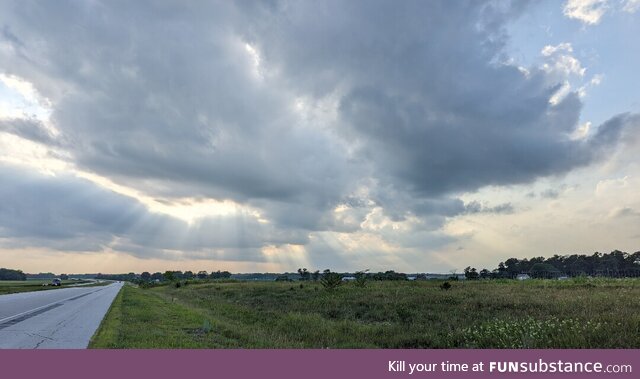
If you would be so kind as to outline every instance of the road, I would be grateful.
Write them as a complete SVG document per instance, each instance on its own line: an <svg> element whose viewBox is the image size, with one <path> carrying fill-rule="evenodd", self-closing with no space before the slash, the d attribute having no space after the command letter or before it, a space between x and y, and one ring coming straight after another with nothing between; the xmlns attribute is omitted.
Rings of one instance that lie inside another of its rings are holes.
<svg viewBox="0 0 640 379"><path fill-rule="evenodd" d="M80 287L32 292L19 293L0 296L0 348L25 349L52 349L56 348L73 349L87 348L90 339L97 329L117 294L122 287L122 283L114 283L109 285L96 287Z"/></svg>

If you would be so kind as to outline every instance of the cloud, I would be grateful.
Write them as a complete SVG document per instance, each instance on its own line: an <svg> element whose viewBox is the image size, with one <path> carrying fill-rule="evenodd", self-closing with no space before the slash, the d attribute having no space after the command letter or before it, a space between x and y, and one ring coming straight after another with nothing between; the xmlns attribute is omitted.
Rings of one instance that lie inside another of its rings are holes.
<svg viewBox="0 0 640 379"><path fill-rule="evenodd" d="M48 129L44 125L40 120L33 118L0 118L0 132L4 132L12 134L28 140L51 146L58 145L55 135Z"/></svg>
<svg viewBox="0 0 640 379"><path fill-rule="evenodd" d="M607 0L568 0L564 6L564 15L570 18L578 20L588 25L597 25L608 9L608 4Z"/></svg>
<svg viewBox="0 0 640 379"><path fill-rule="evenodd" d="M640 212L637 211L632 208L628 207L621 207L614 209L611 211L609 216L612 218L630 218L628 217L635 218L640 217Z"/></svg>
<svg viewBox="0 0 640 379"><path fill-rule="evenodd" d="M0 224L10 238L77 242L77 249L118 248L136 254L199 254L205 248L214 257L228 257L246 250L248 259L260 259L264 246L309 244L314 234L359 233L377 216L387 225L405 225L405 234L381 226L380 235L395 246L439 246L452 239L440 233L449 218L474 212L511 213L514 207L509 203L494 206L466 204L459 197L485 187L529 183L545 176L562 175L606 157L605 153L616 145L631 116L615 116L578 140L570 137L578 127L582 105L579 93L564 85L568 78L585 76L585 69L573 55L570 43L544 47L543 66L526 68L504 63L508 23L522 15L528 3L343 1L234 3L80 2L7 1L0 3L0 59L3 77L29 84L50 106L49 122L56 133L43 122L29 119L1 121L0 130L64 152L58 155L75 170L97 175L149 196L166 199L203 198L255 208L261 217L245 213L201 219L194 224L151 212L133 199L105 192L69 175L59 179L23 179L7 189L19 205L45 198L65 199L18 224L10 217ZM578 6L571 0L564 11L593 18L602 5ZM47 214L60 216L62 221L47 226L25 224ZM321 252L338 245L316 240L313 251ZM213 249L227 249L217 255Z"/></svg>
<svg viewBox="0 0 640 379"><path fill-rule="evenodd" d="M622 10L625 12L630 13L635 13L639 8L640 10L640 0L627 0L623 2L623 6Z"/></svg>
<svg viewBox="0 0 640 379"><path fill-rule="evenodd" d="M465 213L471 214L480 213L508 214L513 213L515 209L511 203L505 203L494 206L488 206L476 201L471 201L465 205Z"/></svg>
<svg viewBox="0 0 640 379"><path fill-rule="evenodd" d="M3 247L15 248L28 247L46 247L66 251L103 251L107 249L126 252L144 258L161 256L197 258L204 255L218 260L263 260L259 252L263 246L297 243L303 244L308 242L307 233L291 230L277 230L272 225L261 223L254 215L239 213L230 215L210 216L199 219L190 224L170 216L151 212L135 199L114 193L86 180L69 175L53 176L29 173L7 166L0 166L0 178L4 184L0 189L0 196L4 200L0 205L0 239Z"/></svg>
<svg viewBox="0 0 640 379"><path fill-rule="evenodd" d="M540 193L540 197L550 199L555 199L559 197L560 193L558 190L553 189L549 188L550 189L545 190Z"/></svg>
<svg viewBox="0 0 640 379"><path fill-rule="evenodd" d="M573 49L571 44L566 42L555 46L547 45L542 49L541 54L546 58L546 62L543 66L544 70L549 73L556 73L560 75L560 77L565 78L571 75L584 76L586 69L582 67L580 61L573 56Z"/></svg>

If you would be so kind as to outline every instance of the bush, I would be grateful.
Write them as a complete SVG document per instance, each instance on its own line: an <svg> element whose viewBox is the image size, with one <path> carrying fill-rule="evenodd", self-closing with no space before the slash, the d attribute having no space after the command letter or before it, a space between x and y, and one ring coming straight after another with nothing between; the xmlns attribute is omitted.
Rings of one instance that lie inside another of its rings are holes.
<svg viewBox="0 0 640 379"><path fill-rule="evenodd" d="M413 320L414 314L414 313L411 308L406 305L400 305L396 307L396 313L401 323L405 324L409 323Z"/></svg>
<svg viewBox="0 0 640 379"><path fill-rule="evenodd" d="M358 287L365 287L367 283L367 272L370 270L366 269L368 270L360 271L356 272L355 275L356 279L354 283Z"/></svg>
<svg viewBox="0 0 640 379"><path fill-rule="evenodd" d="M325 270L322 276L321 283L324 288L328 290L331 290L336 288L342 284L342 277L340 274L332 272L329 269Z"/></svg>
<svg viewBox="0 0 640 379"><path fill-rule="evenodd" d="M201 328L202 332L206 334L207 333L208 333L212 330L212 326L209 320L207 319L205 319Z"/></svg>

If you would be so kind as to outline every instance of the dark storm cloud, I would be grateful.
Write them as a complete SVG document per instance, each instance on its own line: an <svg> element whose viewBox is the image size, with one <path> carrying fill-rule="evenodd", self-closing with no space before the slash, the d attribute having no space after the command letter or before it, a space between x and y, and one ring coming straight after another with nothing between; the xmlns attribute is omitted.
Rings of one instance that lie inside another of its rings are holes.
<svg viewBox="0 0 640 379"><path fill-rule="evenodd" d="M599 159L619 138L630 116L621 116L604 123L588 141L572 140L569 136L577 125L582 104L577 94L571 93L555 105L548 100L561 88L556 77L532 67L527 75L513 64L505 64L506 24L520 15L528 2L432 1L312 1L233 2L75 1L53 2L20 0L0 2L0 65L2 72L29 80L52 105L51 120L61 135L55 141L37 123L2 123L0 129L43 144L57 144L69 153L71 164L154 196L228 199L258 208L271 223L266 227L250 217L239 220L209 218L194 226L149 213L112 194L94 192L75 179L56 191L61 196L76 185L93 199L104 197L132 215L126 221L119 213L93 205L86 209L72 198L49 213L61 215L73 227L16 225L4 216L2 227L21 233L70 239L96 231L96 241L109 241L112 236L124 234L131 245L163 249L198 249L217 246L252 249L271 243L306 243L308 231L356 231L369 210L378 205L394 221L414 214L435 231L450 217L471 212L510 213L512 205L484 206L464 203L455 196L487 186L526 183L541 177L565 173ZM330 104L327 112L311 117L295 110L299 97L311 105ZM332 210L343 205L349 209L339 219ZM368 196L353 195L361 186L369 186ZM204 230L220 231L208 237ZM133 228L138 234L124 232Z"/></svg>
<svg viewBox="0 0 640 379"><path fill-rule="evenodd" d="M4 132L16 135L22 138L48 145L53 146L58 144L55 137L43 126L42 122L36 119L28 119L19 118L15 119L0 119L0 132Z"/></svg>
<svg viewBox="0 0 640 379"><path fill-rule="evenodd" d="M1 245L7 247L27 247L42 246L62 250L85 251L100 251L108 245L115 250L122 249L140 257L161 256L191 257L195 254L229 260L255 260L260 257L259 249L267 244L297 243L302 244L307 242L307 234L276 230L271 225L263 225L252 215L242 214L211 216L197 220L191 225L181 220L169 216L151 212L135 199L114 193L86 180L71 176L48 176L26 172L0 165L0 199L0 239L5 238Z"/></svg>
<svg viewBox="0 0 640 379"><path fill-rule="evenodd" d="M230 3L222 2L199 7L132 3L71 2L60 4L37 2L4 3L3 22L21 42L30 59L22 59L18 54L2 54L3 69L33 82L38 89L54 103L52 120L64 137L75 165L163 196L209 196L243 202L254 200L300 203L317 208L320 213L335 206L350 188L342 142L330 139L327 132L302 127L300 118L293 110L293 96L277 83L264 83L254 72L254 61L240 33L248 21ZM60 81L68 91L59 91Z"/></svg>
<svg viewBox="0 0 640 379"><path fill-rule="evenodd" d="M59 243L69 250L95 250L109 242L114 234L120 234L132 228L141 218L144 212L143 208L130 199L113 194L96 186L90 185L86 181L65 177L53 177L40 175L0 166L0 179L3 184L0 188L0 236L7 238L15 238L23 241L22 245L39 245L40 240L46 245Z"/></svg>
<svg viewBox="0 0 640 379"><path fill-rule="evenodd" d="M567 136L577 125L582 104L576 93L571 93L555 105L548 101L561 86L549 74L534 68L526 75L516 66L499 63L505 38L505 21L519 13L524 3L473 2L406 2L401 6L391 2L353 2L287 3L279 9L277 17L263 17L267 21L256 25L255 42L265 53L265 61L285 73L290 84L319 97L338 88L344 94L340 99L341 133L360 148L359 153L375 163L376 175L404 191L410 191L416 196L430 198L458 192L473 191L484 186L530 182L540 177L563 173L597 159L598 147L616 143L616 126L606 122L590 142L573 141ZM275 13L269 8L265 14Z"/></svg>

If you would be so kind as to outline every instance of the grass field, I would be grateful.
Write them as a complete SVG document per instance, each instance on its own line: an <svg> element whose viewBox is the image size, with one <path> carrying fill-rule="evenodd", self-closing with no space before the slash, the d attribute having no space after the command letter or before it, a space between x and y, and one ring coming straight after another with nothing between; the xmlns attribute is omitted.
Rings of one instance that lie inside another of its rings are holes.
<svg viewBox="0 0 640 379"><path fill-rule="evenodd" d="M83 280L66 280L62 281L62 286L44 286L44 284L50 284L52 280L28 280L24 281L0 281L0 295L13 293L26 292L67 288L72 285L86 283L89 281ZM99 282L94 285L101 285Z"/></svg>
<svg viewBox="0 0 640 379"><path fill-rule="evenodd" d="M317 283L239 282L192 284L178 288L172 285L147 289L126 285L118 296L90 346L98 348L461 348L640 348L640 279L577 279L565 281L542 280L453 282L449 291L440 290L438 281L414 282L370 282L364 289L349 283L330 292Z"/></svg>

